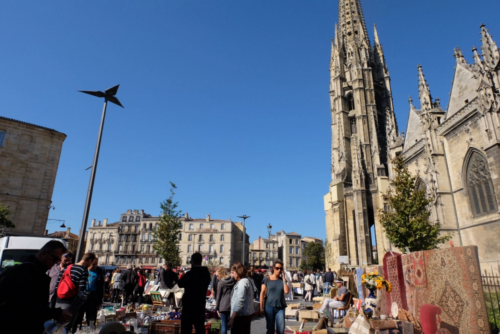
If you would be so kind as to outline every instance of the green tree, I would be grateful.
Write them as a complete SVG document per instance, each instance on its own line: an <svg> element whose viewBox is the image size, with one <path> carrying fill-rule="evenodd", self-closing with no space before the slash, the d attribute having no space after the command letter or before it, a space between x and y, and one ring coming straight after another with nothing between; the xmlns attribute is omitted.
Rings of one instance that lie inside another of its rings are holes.
<svg viewBox="0 0 500 334"><path fill-rule="evenodd" d="M413 176L405 165L402 156L398 156L392 160L395 176L392 182L392 186L384 196L388 206L389 210L380 210L379 215L380 221L390 242L395 246L404 252L406 246L412 252L416 251L436 249L440 245L450 240L452 236L448 234L444 235L440 235L440 223L438 221L432 225L428 220L430 216L429 205L433 200L432 198L427 198L425 190L416 190L416 183L417 177Z"/></svg>
<svg viewBox="0 0 500 334"><path fill-rule="evenodd" d="M171 186L170 191L171 194L169 198L162 202L160 207L162 211L161 220L154 234L156 239L156 243L153 247L156 252L165 260L171 262L173 266L181 265L181 260L179 254L179 249L178 247L179 241L178 237L180 232L181 226L180 218L182 214L180 210L177 209L178 203L174 202L174 198L176 186L174 183L170 182Z"/></svg>
<svg viewBox="0 0 500 334"><path fill-rule="evenodd" d="M300 270L308 269L306 270L315 270L319 269L322 270L325 266L325 249L321 243L313 242L309 242L303 251L303 256L307 258L307 260L301 260Z"/></svg>
<svg viewBox="0 0 500 334"><path fill-rule="evenodd" d="M8 217L11 213L9 206L5 206L0 203L0 228L11 228L15 227L15 226L12 221L9 220Z"/></svg>

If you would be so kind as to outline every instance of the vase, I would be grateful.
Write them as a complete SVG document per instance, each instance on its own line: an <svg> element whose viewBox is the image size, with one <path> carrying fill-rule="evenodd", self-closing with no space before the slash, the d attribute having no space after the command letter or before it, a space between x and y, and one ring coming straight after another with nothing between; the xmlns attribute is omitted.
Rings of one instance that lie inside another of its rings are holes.
<svg viewBox="0 0 500 334"><path fill-rule="evenodd" d="M369 318L376 317L378 317L380 312L379 307L379 301L378 301L376 289L369 289L369 293L367 298L365 300L365 307L364 311L365 315Z"/></svg>
<svg viewBox="0 0 500 334"><path fill-rule="evenodd" d="M369 294L367 298L376 299L377 299L377 296L376 289L369 289Z"/></svg>

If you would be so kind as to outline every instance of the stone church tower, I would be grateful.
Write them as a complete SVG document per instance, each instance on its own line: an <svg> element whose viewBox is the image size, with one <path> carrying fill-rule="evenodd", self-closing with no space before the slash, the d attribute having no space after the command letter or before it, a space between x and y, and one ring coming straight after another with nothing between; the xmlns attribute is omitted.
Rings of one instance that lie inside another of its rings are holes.
<svg viewBox="0 0 500 334"><path fill-rule="evenodd" d="M335 37L332 41L330 67L330 95L332 124L331 180L329 192L324 198L326 217L327 242L326 247L327 266L333 269L340 266L337 261L338 256L348 256L348 265L357 266L373 264L373 255L371 229L375 225L375 233L380 256L389 248L376 214L383 206L382 193L386 192L389 184L390 157L393 146L401 146L403 139L399 137L393 107L389 72L386 64L376 28L374 32L374 46L370 42L361 7L360 0L339 0L339 24L336 28Z"/></svg>

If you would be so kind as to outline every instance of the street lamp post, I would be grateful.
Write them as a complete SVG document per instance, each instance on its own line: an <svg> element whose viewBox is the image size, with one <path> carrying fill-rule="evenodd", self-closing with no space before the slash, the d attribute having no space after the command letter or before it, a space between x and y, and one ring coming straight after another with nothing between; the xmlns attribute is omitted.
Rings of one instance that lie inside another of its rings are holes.
<svg viewBox="0 0 500 334"><path fill-rule="evenodd" d="M268 233L268 245L272 245L267 249L271 249L270 250L269 252L271 256L268 258L267 262L269 267L271 263L271 260L275 260L274 259L272 255L272 247L273 243L272 243L270 238L272 229L272 225L270 224L269 223L267 227Z"/></svg>
<svg viewBox="0 0 500 334"><path fill-rule="evenodd" d="M80 260L83 255L81 252L84 246L84 236L86 231L88 218L89 214L92 197L97 165L98 161L101 142L107 106L108 101L118 105L123 108L123 106L120 102L115 96L118 90L119 84L113 87L108 89L103 92L99 91L79 91L84 93L98 97L102 97L105 99L103 109L94 157L86 200L82 222L80 231L79 236L79 243L76 256L76 263Z"/></svg>
<svg viewBox="0 0 500 334"><path fill-rule="evenodd" d="M239 216L237 217L243 219L243 237L242 254L242 263L244 267L245 265L245 244L246 240L245 223L246 219L250 218L250 216L247 216L246 214L242 216Z"/></svg>

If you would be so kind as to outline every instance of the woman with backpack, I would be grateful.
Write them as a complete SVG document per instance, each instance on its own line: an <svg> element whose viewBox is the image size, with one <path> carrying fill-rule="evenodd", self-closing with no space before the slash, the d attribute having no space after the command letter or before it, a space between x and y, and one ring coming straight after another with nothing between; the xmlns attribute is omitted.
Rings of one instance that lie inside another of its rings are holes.
<svg viewBox="0 0 500 334"><path fill-rule="evenodd" d="M260 300L260 310L262 315L265 315L266 321L267 334L284 334L285 326L285 311L286 307L285 294L289 294L290 290L285 275L283 262L280 260L275 260L272 269L272 274L264 278L262 284Z"/></svg>
<svg viewBox="0 0 500 334"><path fill-rule="evenodd" d="M134 301L140 303L138 304L142 304L142 299L145 287L147 281L145 276L140 268L137 268L136 271L138 277L136 285L133 292L133 299Z"/></svg>
<svg viewBox="0 0 500 334"><path fill-rule="evenodd" d="M227 274L226 270L222 266L217 269L216 274L218 278L217 294L216 303L216 309L218 314L221 318L221 334L227 334L227 323L229 322L231 307L231 297L234 286L236 282L231 276Z"/></svg>
<svg viewBox="0 0 500 334"><path fill-rule="evenodd" d="M124 287L124 283L122 273L122 269L118 268L113 276L112 280L113 282L113 290L112 303L118 303L120 298L120 294L122 291Z"/></svg>

